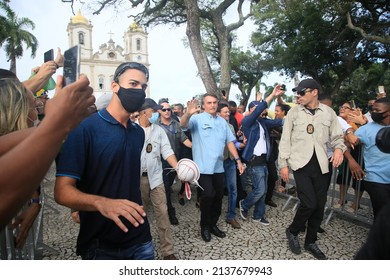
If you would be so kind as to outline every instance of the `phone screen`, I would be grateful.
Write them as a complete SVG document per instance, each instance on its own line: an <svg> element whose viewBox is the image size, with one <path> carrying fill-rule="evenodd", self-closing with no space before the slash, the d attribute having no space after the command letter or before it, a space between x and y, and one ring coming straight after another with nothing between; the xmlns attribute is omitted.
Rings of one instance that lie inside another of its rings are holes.
<svg viewBox="0 0 390 280"><path fill-rule="evenodd" d="M53 49L51 49L44 53L44 62L46 62L54 60L54 53Z"/></svg>
<svg viewBox="0 0 390 280"><path fill-rule="evenodd" d="M80 53L79 46L75 46L71 48L64 52L64 63L63 68L64 86L65 86L74 82L78 79L79 75L80 67Z"/></svg>

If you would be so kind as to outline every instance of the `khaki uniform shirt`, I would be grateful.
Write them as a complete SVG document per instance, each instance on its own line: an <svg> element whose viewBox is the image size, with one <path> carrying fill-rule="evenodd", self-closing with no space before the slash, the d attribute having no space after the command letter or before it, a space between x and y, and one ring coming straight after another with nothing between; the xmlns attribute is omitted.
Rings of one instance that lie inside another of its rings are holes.
<svg viewBox="0 0 390 280"><path fill-rule="evenodd" d="M279 146L279 156L278 160L279 168L289 166L294 171L305 166L308 163L315 152L322 172L324 174L329 172L327 150L327 143L328 141L333 151L337 148L341 149L343 153L347 149L344 143L343 133L335 112L329 107L320 103L314 115L307 109L301 105L296 106L289 111L285 119L283 130Z"/></svg>

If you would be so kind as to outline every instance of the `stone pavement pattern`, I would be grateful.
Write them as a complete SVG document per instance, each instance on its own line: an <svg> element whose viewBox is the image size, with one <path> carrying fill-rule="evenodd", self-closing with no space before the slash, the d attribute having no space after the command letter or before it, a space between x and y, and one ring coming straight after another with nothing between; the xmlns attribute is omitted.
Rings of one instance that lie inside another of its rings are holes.
<svg viewBox="0 0 390 280"><path fill-rule="evenodd" d="M227 205L227 196L224 197L222 213L218 225L220 229L226 231L227 237L222 239L212 235L212 242L206 243L201 239L199 226L200 212L195 206L196 190L193 189L193 197L182 206L177 201L178 185L174 185L172 199L179 221L179 225L172 228L176 256L181 259L186 260L285 260L289 259L304 260L314 259L311 254L304 251L299 255L294 255L288 248L285 232L286 227L291 223L294 213L291 206L284 211L280 210L286 199L274 195L274 200L278 205L277 209L266 206L266 215L271 225L265 226L250 220L244 222L240 217L237 209L237 220L241 223L242 229L234 229L224 221ZM75 253L76 242L78 231L78 225L73 222L70 216L70 210L55 203L51 198L53 194L54 179L52 175L44 185L46 196L46 206L44 210L43 240L44 244L55 250L43 250L43 260L69 260L80 259ZM326 226L322 225L327 232L320 234L317 243L329 259L336 260L350 260L362 245L368 234L368 227L345 218L335 215ZM149 217L156 254L156 259L162 259L159 250L159 243L153 215L153 211L149 211ZM302 248L304 240L304 234L299 235Z"/></svg>

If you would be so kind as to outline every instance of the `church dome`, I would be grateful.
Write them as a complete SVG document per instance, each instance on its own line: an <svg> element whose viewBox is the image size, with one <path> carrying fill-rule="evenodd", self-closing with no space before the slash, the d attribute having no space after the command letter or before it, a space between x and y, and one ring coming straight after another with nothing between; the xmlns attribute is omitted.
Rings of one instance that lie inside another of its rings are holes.
<svg viewBox="0 0 390 280"><path fill-rule="evenodd" d="M144 32L143 28L138 24L134 21L129 27L129 31L138 32Z"/></svg>
<svg viewBox="0 0 390 280"><path fill-rule="evenodd" d="M88 19L86 18L82 15L80 10L79 9L77 15L73 16L71 19L71 23L74 24L89 24Z"/></svg>

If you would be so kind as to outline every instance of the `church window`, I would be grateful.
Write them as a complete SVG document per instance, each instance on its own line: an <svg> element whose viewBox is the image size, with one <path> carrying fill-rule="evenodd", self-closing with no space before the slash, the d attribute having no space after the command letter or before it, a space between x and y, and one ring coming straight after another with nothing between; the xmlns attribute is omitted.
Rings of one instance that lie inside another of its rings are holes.
<svg viewBox="0 0 390 280"><path fill-rule="evenodd" d="M141 50L141 39L137 39L136 42L136 50L139 51Z"/></svg>
<svg viewBox="0 0 390 280"><path fill-rule="evenodd" d="M108 53L109 58L115 58L115 53L113 52L109 52L111 53Z"/></svg>
<svg viewBox="0 0 390 280"><path fill-rule="evenodd" d="M104 76L99 76L99 89L104 89Z"/></svg>
<svg viewBox="0 0 390 280"><path fill-rule="evenodd" d="M84 42L84 34L81 32L78 33L79 39L79 44L82 44L83 46Z"/></svg>

